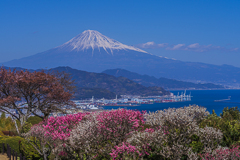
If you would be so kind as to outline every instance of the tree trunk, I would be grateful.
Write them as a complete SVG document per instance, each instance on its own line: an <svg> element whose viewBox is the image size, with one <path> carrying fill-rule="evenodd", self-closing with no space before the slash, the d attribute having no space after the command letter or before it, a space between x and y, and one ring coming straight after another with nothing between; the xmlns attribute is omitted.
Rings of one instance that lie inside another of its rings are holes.
<svg viewBox="0 0 240 160"><path fill-rule="evenodd" d="M17 125L16 120L14 120L15 126L18 134L20 135L20 133Z"/></svg>
<svg viewBox="0 0 240 160"><path fill-rule="evenodd" d="M43 156L43 160L48 160L48 155L44 153Z"/></svg>
<svg viewBox="0 0 240 160"><path fill-rule="evenodd" d="M22 128L25 123L27 118L24 116L23 115L20 119L20 126L21 124L20 128Z"/></svg>

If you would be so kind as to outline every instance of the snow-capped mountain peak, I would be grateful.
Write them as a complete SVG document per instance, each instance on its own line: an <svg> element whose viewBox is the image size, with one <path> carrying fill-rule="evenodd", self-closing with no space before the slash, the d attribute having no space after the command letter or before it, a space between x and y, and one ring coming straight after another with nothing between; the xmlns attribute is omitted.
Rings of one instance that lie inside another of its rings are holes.
<svg viewBox="0 0 240 160"><path fill-rule="evenodd" d="M135 51L147 53L147 52L135 47L126 45L119 42L104 35L97 31L93 30L87 30L85 31L73 38L69 41L58 47L59 48L67 48L72 51L74 50L76 51L80 51L88 49L92 49L92 50L96 49L100 50L100 48L102 48L108 53L109 50L113 55L113 50L133 50Z"/></svg>

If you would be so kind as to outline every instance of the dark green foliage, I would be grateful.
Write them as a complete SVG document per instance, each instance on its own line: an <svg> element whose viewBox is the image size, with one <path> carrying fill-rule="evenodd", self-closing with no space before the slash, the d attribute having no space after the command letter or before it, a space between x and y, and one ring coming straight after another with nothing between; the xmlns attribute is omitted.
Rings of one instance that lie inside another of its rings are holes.
<svg viewBox="0 0 240 160"><path fill-rule="evenodd" d="M29 144L26 140L22 140L20 144L20 150L23 155L28 159L35 160L39 160L41 157L37 151L33 148L31 144Z"/></svg>
<svg viewBox="0 0 240 160"><path fill-rule="evenodd" d="M223 127L222 128L222 132L224 133L224 137L223 140L224 140L222 145L224 146L228 146L229 147L233 145L238 144L240 143L240 122L236 120L230 120L232 121L227 121L225 122Z"/></svg>
<svg viewBox="0 0 240 160"><path fill-rule="evenodd" d="M4 145L9 144L11 148L18 152L18 154L21 153L28 159L34 160L38 160L40 157L40 156L37 152L24 138L16 136L0 136L0 144L4 143L6 144ZM2 113L0 120L0 125L1 123L2 130L9 131L11 130L16 131L15 124L10 117L6 118L4 113L3 115ZM22 128L20 132L23 133L25 133L29 131L32 125L37 124L42 121L42 118L40 118L36 116L31 116L33 117L29 117L27 121ZM2 149L2 145L0 145L0 149ZM19 123L18 120L17 123ZM5 147L6 149L6 146Z"/></svg>
<svg viewBox="0 0 240 160"><path fill-rule="evenodd" d="M32 116L28 118L27 121L27 122L32 124L33 125L37 124L43 120L43 119L37 116Z"/></svg>
<svg viewBox="0 0 240 160"><path fill-rule="evenodd" d="M222 119L223 118L227 120L240 120L240 112L238 108L239 107L233 107L231 108L225 107L220 115Z"/></svg>
<svg viewBox="0 0 240 160"><path fill-rule="evenodd" d="M29 130L30 132L30 130L32 126L32 124L28 122L25 122L25 123L22 128L21 131L21 133L27 133Z"/></svg>
<svg viewBox="0 0 240 160"><path fill-rule="evenodd" d="M34 160L38 160L41 156L38 153L24 138L17 136L0 136L0 144L4 143L5 145L5 152L8 143L10 147L19 154L21 153L28 159ZM0 145L0 151L2 151L2 145Z"/></svg>
<svg viewBox="0 0 240 160"><path fill-rule="evenodd" d="M226 146L229 147L235 144L239 144L240 142L240 120L239 122L240 116L240 112L237 107L234 107L230 108L226 107L225 109L224 107L222 114L221 112L220 117L217 116L213 110L213 114L209 115L208 118L201 122L200 127L203 127L207 125L207 126L216 128L221 130L223 134L223 140L221 144L222 146Z"/></svg>
<svg viewBox="0 0 240 160"><path fill-rule="evenodd" d="M13 148L15 152L16 151L19 155L20 151L20 147L19 144L21 143L18 143L25 140L21 137L17 136L10 137L12 136L4 136L0 137L0 144L5 143L5 150L7 146L8 143L12 150ZM0 149L2 150L2 145L0 145Z"/></svg>
<svg viewBox="0 0 240 160"><path fill-rule="evenodd" d="M203 143L200 142L200 138L196 135L194 135L191 137L192 143L190 145L192 148L193 152L201 153L201 152L204 148Z"/></svg>

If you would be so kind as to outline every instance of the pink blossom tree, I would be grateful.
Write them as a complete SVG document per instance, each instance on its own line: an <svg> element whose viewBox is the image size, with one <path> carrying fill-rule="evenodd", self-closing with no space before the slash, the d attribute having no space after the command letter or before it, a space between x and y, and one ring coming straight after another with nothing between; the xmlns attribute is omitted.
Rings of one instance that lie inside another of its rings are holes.
<svg viewBox="0 0 240 160"><path fill-rule="evenodd" d="M128 139L134 131L139 130L143 128L144 120L143 114L141 112L137 111L121 109L117 109L119 110L104 111L96 113L91 113L93 114L87 116L86 121L82 121L78 124L76 128L72 130L71 135L69 139L69 145L72 146L73 150L77 151L77 152L80 157L84 155L92 158L96 156L99 157L106 157L110 158L109 154L112 150L114 146L117 146Z"/></svg>
<svg viewBox="0 0 240 160"><path fill-rule="evenodd" d="M233 146L232 148L224 147L220 147L219 145L219 147L213 150L209 148L207 152L203 154L199 154L202 160L236 160L240 159L240 146Z"/></svg>
<svg viewBox="0 0 240 160"><path fill-rule="evenodd" d="M43 155L44 160L47 160L50 153L52 153L56 155L56 157L60 157L58 156L63 155L66 153L68 157L72 158L74 153L70 146L68 145L67 141L73 128L81 121L85 119L83 118L89 113L80 113L76 114L73 114L60 117L51 117L45 120L39 124L33 126L29 132L23 135L28 142L37 150L40 155Z"/></svg>
<svg viewBox="0 0 240 160"><path fill-rule="evenodd" d="M28 142L38 153L38 154L42 156L44 160L48 160L48 156L52 153L52 151L54 148L54 142L52 138L53 137L47 136L43 126L43 122L40 122L39 124L32 126L30 131L22 134L23 136Z"/></svg>
<svg viewBox="0 0 240 160"><path fill-rule="evenodd" d="M50 151L58 158L62 156L69 159L104 159L137 159L148 158L148 156L154 156L169 159L181 159L183 155L188 157L190 159L199 159L199 154L194 149L193 145L195 142L192 137L197 136L197 142L201 144L202 157L206 159L211 155L210 157L214 157L216 152L223 153L229 151L224 148L224 152L220 152L219 145L223 136L221 131L211 127L200 128L198 125L209 113L204 108L196 106L189 106L189 107L174 109L170 109L153 113L142 113L138 111L128 110L122 109L89 113L82 113L60 117L52 117L46 120L38 126L42 129L34 128L26 135L30 143L32 137L36 138L42 146L49 148L42 149L39 153L48 155L49 151ZM239 152L234 149L234 154ZM41 130L41 132L37 133L35 131ZM39 144L39 147L35 146L37 149L41 148ZM231 150L231 155L233 155Z"/></svg>

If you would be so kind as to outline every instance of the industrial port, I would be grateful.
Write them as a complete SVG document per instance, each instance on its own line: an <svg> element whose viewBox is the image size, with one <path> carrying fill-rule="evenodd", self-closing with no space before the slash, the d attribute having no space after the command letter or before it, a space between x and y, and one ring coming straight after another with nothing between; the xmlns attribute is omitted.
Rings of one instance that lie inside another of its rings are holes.
<svg viewBox="0 0 240 160"><path fill-rule="evenodd" d="M178 92L178 95L174 95L172 92L170 95L162 96L152 96L144 97L133 95L121 95L121 98L116 97L115 99L94 99L94 97L91 98L93 99L83 100L74 100L74 102L77 106L77 108L85 110L94 109L104 109L105 106L120 106L133 107L138 106L142 104L164 103L169 103L185 101L191 101L191 97L192 99L191 92L188 96L186 93L186 91L179 94Z"/></svg>

